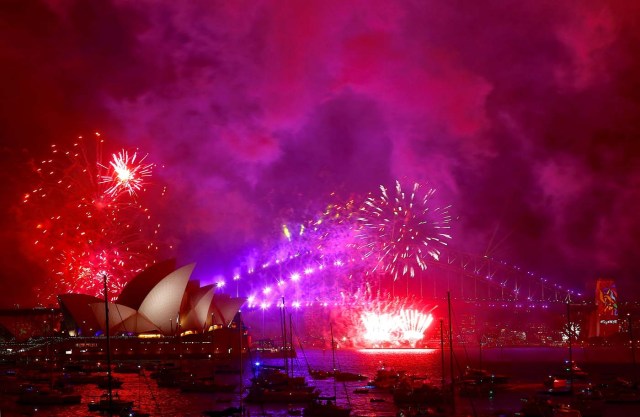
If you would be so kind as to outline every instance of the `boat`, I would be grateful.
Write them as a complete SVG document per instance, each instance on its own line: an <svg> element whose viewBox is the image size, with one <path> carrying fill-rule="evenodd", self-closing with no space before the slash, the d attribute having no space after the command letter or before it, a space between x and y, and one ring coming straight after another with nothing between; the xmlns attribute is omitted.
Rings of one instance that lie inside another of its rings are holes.
<svg viewBox="0 0 640 417"><path fill-rule="evenodd" d="M416 406L424 404L428 404L436 406L441 406L445 404L447 398L441 388L437 386L429 384L424 384L418 387L403 384L392 390L394 403L398 406Z"/></svg>
<svg viewBox="0 0 640 417"><path fill-rule="evenodd" d="M550 375L544 383L545 389L540 392L542 394L555 395L559 395L568 396L573 394L574 387L574 383L571 379L565 378L560 378Z"/></svg>
<svg viewBox="0 0 640 417"><path fill-rule="evenodd" d="M396 370L391 368L387 368L383 363L380 368L377 370L373 380L370 381L369 385L381 389L390 389L396 385L401 379L405 377L407 371L401 370Z"/></svg>
<svg viewBox="0 0 640 417"><path fill-rule="evenodd" d="M334 395L329 397L319 397L304 408L303 412L303 416L308 417L349 417L352 409L350 407L341 406L336 403L337 394L336 383L338 380L337 375L341 372L336 368L335 351L335 342L334 340L332 326L330 326L332 349L332 354L334 374L334 382L333 387L334 391ZM347 393L347 395L347 401L349 398ZM346 385L345 387L345 394L346 392ZM347 379L342 380L346 381Z"/></svg>
<svg viewBox="0 0 640 417"><path fill-rule="evenodd" d="M264 388L250 387L247 396L245 396L244 400L249 403L267 404L270 403L309 403L320 396L318 392L314 390L310 391L294 387L292 388Z"/></svg>
<svg viewBox="0 0 640 417"><path fill-rule="evenodd" d="M603 416L604 408L603 406L604 402L602 398L597 392L591 391L582 391L574 395L566 397L565 396L535 395L522 399L522 406L519 415L527 417L545 417L564 416L599 417Z"/></svg>
<svg viewBox="0 0 640 417"><path fill-rule="evenodd" d="M315 388L307 385L304 377L300 376L292 376L284 372L283 367L275 366L260 365L253 368L257 375L250 379L252 383L244 400L250 403L294 403L309 402L320 396Z"/></svg>
<svg viewBox="0 0 640 417"><path fill-rule="evenodd" d="M108 298L107 275L103 272L104 298L105 324L106 352L106 388L107 392L102 395L98 401L93 400L87 404L89 411L97 411L111 413L124 413L133 410L134 401L121 399L118 393L114 395L112 391L114 379L112 376L111 361L110 336Z"/></svg>
<svg viewBox="0 0 640 417"><path fill-rule="evenodd" d="M317 380L321 380L328 379L332 374L331 372L323 370L319 370L308 368L308 372L311 378Z"/></svg>
<svg viewBox="0 0 640 417"><path fill-rule="evenodd" d="M254 364L253 370L255 375L251 380L252 383L244 400L250 403L258 403L262 404L275 403L309 403L318 398L320 393L313 387L308 386L304 376L293 376L293 361L289 365L289 357L285 356L283 366L269 366L258 363ZM285 345L290 345L287 343L285 307L281 309L282 318L283 340ZM281 304L284 306L284 297Z"/></svg>
<svg viewBox="0 0 640 417"><path fill-rule="evenodd" d="M334 379L337 381L343 382L352 381L359 381L368 380L368 377L364 375L349 372L345 372L337 370L334 370L332 374L333 374Z"/></svg>
<svg viewBox="0 0 640 417"><path fill-rule="evenodd" d="M508 375L495 374L485 369L473 368L467 366L461 378L462 384L475 384L473 385L488 384L495 385L508 383L509 379Z"/></svg>
<svg viewBox="0 0 640 417"><path fill-rule="evenodd" d="M565 373L569 374L575 379L587 379L589 375L588 374L587 372L582 369L572 360L573 361L566 360L565 363Z"/></svg>
<svg viewBox="0 0 640 417"><path fill-rule="evenodd" d="M336 397L319 397L304 408L303 413L303 417L350 417L351 409L340 406L336 404Z"/></svg>

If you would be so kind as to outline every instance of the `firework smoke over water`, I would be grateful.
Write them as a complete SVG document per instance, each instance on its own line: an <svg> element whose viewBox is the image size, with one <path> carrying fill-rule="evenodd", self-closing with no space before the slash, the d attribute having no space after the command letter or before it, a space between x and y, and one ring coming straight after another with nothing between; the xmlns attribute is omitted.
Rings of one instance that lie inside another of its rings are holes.
<svg viewBox="0 0 640 417"><path fill-rule="evenodd" d="M106 165L103 160L104 140L97 134L92 139L79 138L70 150L64 150L53 144L51 155L34 168L38 184L31 192L25 194L20 219L26 230L23 241L35 262L39 262L50 274L48 282L38 293L42 295L41 302L52 301L57 294L72 292L101 296L104 292L102 274L107 273L110 293L115 298L129 278L155 261L154 255L159 248L153 239L159 225L152 225L150 213L138 200L138 193L144 193L153 168L135 153L131 156L124 150L110 156L110 162Z"/></svg>

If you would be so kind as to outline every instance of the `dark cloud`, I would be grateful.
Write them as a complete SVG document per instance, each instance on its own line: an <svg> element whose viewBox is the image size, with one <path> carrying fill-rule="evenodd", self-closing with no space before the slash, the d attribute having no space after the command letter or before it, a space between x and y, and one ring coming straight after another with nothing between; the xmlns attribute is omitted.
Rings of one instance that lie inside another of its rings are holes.
<svg viewBox="0 0 640 417"><path fill-rule="evenodd" d="M634 261L640 247L639 193L639 41L638 5L622 1L555 2L530 0L515 6L509 2L381 1L228 2L17 0L0 4L0 60L4 87L0 93L0 126L5 190L3 201L5 254L3 264L14 266L3 282L23 274L29 284L38 273L15 249L14 209L24 191L22 178L28 160L44 154L51 142L71 142L76 135L100 130L110 142L142 149L164 167L156 172L156 182L167 185L167 196L154 208L182 263L198 260L212 270L230 264L235 255L269 236L286 217L303 217L321 208L331 192L360 196L398 178L427 182L439 188L438 199L452 205L457 220L453 246L477 253L487 252L581 288L601 273L615 277L629 290L640 270ZM2 297L5 304L29 292L23 288Z"/></svg>

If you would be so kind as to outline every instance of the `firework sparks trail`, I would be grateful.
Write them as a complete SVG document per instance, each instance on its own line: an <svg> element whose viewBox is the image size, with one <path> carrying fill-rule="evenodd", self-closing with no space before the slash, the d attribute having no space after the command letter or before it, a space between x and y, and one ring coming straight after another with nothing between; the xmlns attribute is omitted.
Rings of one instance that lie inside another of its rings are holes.
<svg viewBox="0 0 640 417"><path fill-rule="evenodd" d="M399 327L400 317L387 313L364 312L361 317L362 323L365 329L364 333L361 337L375 345L385 342L390 342L394 337L394 333Z"/></svg>
<svg viewBox="0 0 640 417"><path fill-rule="evenodd" d="M97 133L94 140L85 140L81 137L70 150L64 151L52 144L52 156L34 167L38 185L29 193L25 194L18 219L25 225L22 238L34 260L50 273L48 284L51 288L39 291L43 303L50 302L55 295L67 292L78 292L98 296L103 294L101 272L109 273L109 290L113 297L119 294L127 280L153 262L153 254L159 250L159 246L153 239L158 232L159 224L151 224L149 210L139 202L135 193L144 189L145 179L151 175L152 164L143 164L144 158L130 157L125 150L113 156L111 163L105 166L102 162L103 139Z"/></svg>
<svg viewBox="0 0 640 417"><path fill-rule="evenodd" d="M426 331L431 325L434 319L431 313L423 313L417 310L411 309L403 310L400 311L400 317L399 321L400 325L400 338L408 342L413 348L421 340L422 340Z"/></svg>
<svg viewBox="0 0 640 417"><path fill-rule="evenodd" d="M335 320L355 346L366 347L415 347L423 338L433 322L432 309L427 311L423 301L413 298L406 298L394 297L385 292L373 293L364 285L360 290L353 294L345 304L349 311L345 313L340 313L340 317Z"/></svg>
<svg viewBox="0 0 640 417"><path fill-rule="evenodd" d="M392 275L395 281L402 276L414 277L418 270L426 270L428 257L438 261L441 249L451 237L449 233L451 218L448 212L449 206L442 208L432 208L430 204L436 189L429 189L422 193L422 187L415 182L410 193L403 192L400 181L396 181L395 196L390 195L388 190L382 185L380 197L369 197L363 206L359 220L363 225L360 236L363 242L360 246L365 252L364 258L373 258L375 262L374 272L379 268Z"/></svg>

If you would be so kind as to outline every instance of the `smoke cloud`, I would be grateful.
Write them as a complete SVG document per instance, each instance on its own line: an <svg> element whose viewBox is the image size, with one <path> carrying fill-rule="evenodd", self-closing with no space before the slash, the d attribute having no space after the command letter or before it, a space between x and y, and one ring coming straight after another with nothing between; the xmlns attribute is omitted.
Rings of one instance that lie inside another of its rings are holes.
<svg viewBox="0 0 640 417"><path fill-rule="evenodd" d="M28 184L23 179L29 160L45 155L50 143L70 143L78 135L98 131L111 142L144 150L158 166L153 179L167 187L166 195L151 207L175 247L179 263L198 262L204 276L232 267L239 254L278 233L281 222L308 218L326 206L330 194L362 196L396 180L425 182L437 188L441 204L453 204L455 249L501 258L582 289L602 274L618 280L622 292L640 290L632 284L640 271L636 261L640 246L640 157L638 137L640 130L639 6L635 2L617 1L558 2L548 1L503 2L391 1L269 1L13 0L0 4L0 67L4 86L0 93L1 174L6 190L2 205L3 284L23 276L22 283L1 296L2 305L25 301L43 274L19 248L20 226L12 219Z"/></svg>

